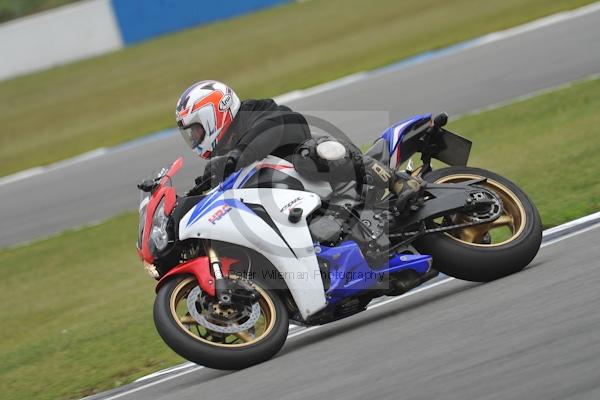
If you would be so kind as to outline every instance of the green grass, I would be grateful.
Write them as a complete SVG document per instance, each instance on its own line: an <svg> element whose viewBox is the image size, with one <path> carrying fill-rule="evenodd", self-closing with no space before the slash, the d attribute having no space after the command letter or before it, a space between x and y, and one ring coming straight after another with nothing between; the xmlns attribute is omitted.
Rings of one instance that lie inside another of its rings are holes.
<svg viewBox="0 0 600 400"><path fill-rule="evenodd" d="M174 105L181 92L193 82L209 78L223 80L233 86L242 97L267 97L330 80L347 74L388 64L409 56L519 24L546 15L590 3L594 0L402 0L316 0L277 7L255 14L170 35L108 55L0 83L0 176L29 167L46 164L102 146L109 146L174 125Z"/></svg>
<svg viewBox="0 0 600 400"><path fill-rule="evenodd" d="M144 374L182 361L161 343L152 323L153 281L146 276L134 250L136 216L129 214L118 217L100 225L66 233L58 237L16 249L3 251L0 256L0 264L4 274L0 286L2 329L0 349L0 391L3 399L41 399L78 398L98 390L118 386Z"/></svg>
<svg viewBox="0 0 600 400"><path fill-rule="evenodd" d="M102 224L67 233L29 245L0 251L0 265L3 275L0 285L0 319L2 323L0 347L0 391L5 399L40 399L75 398L129 382L140 376L183 361L165 346L155 332L152 321L153 281L146 276L134 250L137 222L136 214L124 214ZM449 128L475 141L470 165L484 167L500 173L519 184L536 202L546 227L573 219L600 209L600 183L596 177L600 167L598 128L600 124L600 79L580 83L570 88L453 122Z"/></svg>
<svg viewBox="0 0 600 400"><path fill-rule="evenodd" d="M600 138L599 134L600 118L600 79L577 83L574 87L530 99L475 116L465 117L450 124L449 129L460 133L474 142L469 164L493 170L522 186L538 207L545 227L553 226L600 210L600 181L597 176L600 169Z"/></svg>

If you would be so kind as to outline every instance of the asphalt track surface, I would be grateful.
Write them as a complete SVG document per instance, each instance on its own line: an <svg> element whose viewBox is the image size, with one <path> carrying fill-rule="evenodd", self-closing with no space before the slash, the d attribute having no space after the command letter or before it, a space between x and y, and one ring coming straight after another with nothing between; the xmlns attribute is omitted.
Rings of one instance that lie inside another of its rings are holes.
<svg viewBox="0 0 600 400"><path fill-rule="evenodd" d="M600 314L597 309L600 299L600 269L597 262L600 257L600 224L587 231L545 246L528 268L517 274L486 284L450 280L409 296L289 339L280 353L272 360L245 370L235 372L200 369L148 385L151 380L85 399L125 400L148 399L259 399L272 398L289 400L314 398L335 399L482 399L579 399L600 400Z"/></svg>
<svg viewBox="0 0 600 400"><path fill-rule="evenodd" d="M416 113L446 111L453 115L464 113L559 84L582 78L600 72L600 9L577 17L534 28L496 40L465 48L455 48L432 58L423 57L419 62L389 68L346 84L286 103L299 111L310 112L334 122L358 144L370 143L390 123ZM0 185L0 222L0 247L29 241L137 208L138 194L134 185L151 172L184 155L187 166L174 182L182 192L202 170L202 164L176 135L155 140L147 140L140 144L123 146L104 155L53 169L48 172Z"/></svg>

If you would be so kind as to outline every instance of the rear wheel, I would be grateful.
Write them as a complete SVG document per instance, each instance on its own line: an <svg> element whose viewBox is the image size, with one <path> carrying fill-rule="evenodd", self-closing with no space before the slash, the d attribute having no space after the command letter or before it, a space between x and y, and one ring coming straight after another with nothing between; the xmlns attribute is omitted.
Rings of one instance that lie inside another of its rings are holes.
<svg viewBox="0 0 600 400"><path fill-rule="evenodd" d="M278 352L285 342L288 331L288 321L287 310L278 296L256 282L246 281L261 297L255 303L228 307L221 307L216 298L207 296L200 289L194 276L179 276L161 286L155 300L154 311L154 319L157 330L165 342L178 354L191 361L211 368L231 370L241 369L268 360ZM244 279L238 276L233 279Z"/></svg>
<svg viewBox="0 0 600 400"><path fill-rule="evenodd" d="M535 206L522 190L509 180L489 171L470 167L450 167L433 171L423 177L426 181L436 183L457 183L486 177L487 181L478 185L495 193L502 201L502 214L494 221L444 233L429 235L415 242L415 246L420 252L433 256L434 268L456 278L473 281L490 281L519 271L529 264L539 250L542 236L542 224ZM473 216L466 213L459 213L432 222L432 224L444 225L468 222L473 220Z"/></svg>

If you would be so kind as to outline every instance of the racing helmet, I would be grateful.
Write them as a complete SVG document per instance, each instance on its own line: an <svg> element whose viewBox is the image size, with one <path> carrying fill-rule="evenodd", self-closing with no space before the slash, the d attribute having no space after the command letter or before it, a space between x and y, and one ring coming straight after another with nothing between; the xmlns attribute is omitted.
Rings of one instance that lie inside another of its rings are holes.
<svg viewBox="0 0 600 400"><path fill-rule="evenodd" d="M240 100L233 90L223 83L212 80L206 80L195 83L183 92L176 106L176 119L179 130L186 143L201 157L206 159L210 158L216 146L226 133L240 107Z"/></svg>

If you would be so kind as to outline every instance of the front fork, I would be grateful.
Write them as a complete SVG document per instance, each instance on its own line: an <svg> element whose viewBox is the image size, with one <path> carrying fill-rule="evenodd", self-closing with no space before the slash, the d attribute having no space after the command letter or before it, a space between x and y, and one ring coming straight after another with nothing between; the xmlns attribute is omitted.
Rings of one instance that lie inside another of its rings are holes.
<svg viewBox="0 0 600 400"><path fill-rule="evenodd" d="M207 241L205 245L205 249L209 259L209 264L213 272L215 279L215 293L221 305L230 305L232 301L232 291L229 286L229 282L223 275L221 267L221 262L216 252L212 246L210 241Z"/></svg>

